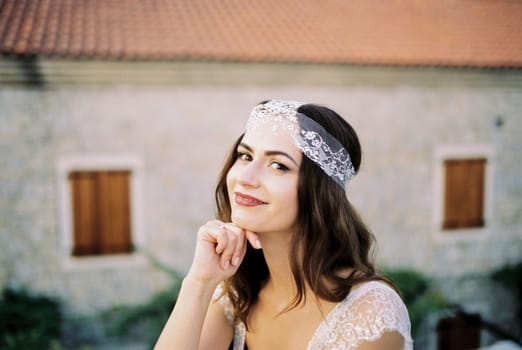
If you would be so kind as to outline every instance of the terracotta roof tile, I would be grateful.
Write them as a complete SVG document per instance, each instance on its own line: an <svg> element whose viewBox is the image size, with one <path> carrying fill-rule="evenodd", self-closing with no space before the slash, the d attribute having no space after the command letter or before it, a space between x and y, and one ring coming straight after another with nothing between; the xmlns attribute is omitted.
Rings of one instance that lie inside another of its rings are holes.
<svg viewBox="0 0 522 350"><path fill-rule="evenodd" d="M0 0L0 54L33 55L56 57L133 60L151 59L166 60L215 60L238 61L335 63L496 67L522 67L522 2L515 0L454 0L450 1L382 0L267 0L259 1L237 0L43 0Z"/></svg>

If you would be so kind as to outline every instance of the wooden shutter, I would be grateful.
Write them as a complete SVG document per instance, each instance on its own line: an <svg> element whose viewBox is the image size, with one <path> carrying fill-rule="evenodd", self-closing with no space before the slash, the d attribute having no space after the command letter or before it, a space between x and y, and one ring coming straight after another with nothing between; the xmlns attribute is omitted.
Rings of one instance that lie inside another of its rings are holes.
<svg viewBox="0 0 522 350"><path fill-rule="evenodd" d="M71 186L73 209L73 217L74 239L73 256L122 253L127 253L132 250L131 237L130 214L130 171L76 171L71 173L69 177Z"/></svg>
<svg viewBox="0 0 522 350"><path fill-rule="evenodd" d="M445 187L444 214L443 229L453 229L471 227L480 227L484 225L483 209L484 205L484 195L485 173L486 159L458 159L458 160L445 160Z"/></svg>
<svg viewBox="0 0 522 350"><path fill-rule="evenodd" d="M99 231L99 223L97 219L97 205L96 174L92 172L74 172L69 175L72 196L74 241L73 251L73 255L90 255L99 253L98 247L96 243L98 240L97 236Z"/></svg>
<svg viewBox="0 0 522 350"><path fill-rule="evenodd" d="M100 173L100 192L101 202L100 200L101 231L100 242L102 254L123 253L131 251L130 230L129 180L129 171L113 171L111 172L104 172Z"/></svg>

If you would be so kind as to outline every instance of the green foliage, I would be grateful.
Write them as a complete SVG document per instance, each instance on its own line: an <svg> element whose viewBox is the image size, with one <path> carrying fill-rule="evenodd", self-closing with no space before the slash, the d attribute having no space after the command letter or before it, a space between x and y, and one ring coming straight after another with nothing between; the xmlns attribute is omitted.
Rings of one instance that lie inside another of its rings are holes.
<svg viewBox="0 0 522 350"><path fill-rule="evenodd" d="M157 339L172 310L176 300L179 288L171 287L165 291L158 293L145 303L137 306L117 306L102 313L101 318L109 325L107 329L109 334L113 336L135 338L153 345Z"/></svg>
<svg viewBox="0 0 522 350"><path fill-rule="evenodd" d="M522 320L522 262L520 262L515 264L503 266L503 267L495 271L491 274L491 278L495 281L501 284L509 290L513 295L517 301L519 308L517 312L517 317L520 323Z"/></svg>
<svg viewBox="0 0 522 350"><path fill-rule="evenodd" d="M144 341L152 348L165 324L173 308L178 296L182 278L181 274L161 262L156 258L146 252L142 251L153 265L161 271L167 274L171 280L171 286L164 291L160 292L155 295L148 301L140 305L133 306L123 305L117 306L105 311L101 315L101 319L108 325L107 330L110 335L119 337L134 338Z"/></svg>
<svg viewBox="0 0 522 350"><path fill-rule="evenodd" d="M421 295L427 291L429 283L427 279L420 273L416 271L412 270L391 270L385 273L385 274L397 287L400 290L402 298L407 305L412 303Z"/></svg>
<svg viewBox="0 0 522 350"><path fill-rule="evenodd" d="M448 307L448 303L441 293L433 289L429 279L417 271L406 269L389 270L384 273L396 286L399 290L409 313L412 326L412 332L414 336L417 332L424 318L431 313L444 309Z"/></svg>
<svg viewBox="0 0 522 350"><path fill-rule="evenodd" d="M522 262L511 265L507 265L495 271L491 275L492 279L502 284L513 292L518 296L522 296Z"/></svg>
<svg viewBox="0 0 522 350"><path fill-rule="evenodd" d="M449 306L448 302L440 292L432 290L427 290L426 292L418 296L408 307L412 324L413 333L415 333L423 320L429 313L431 313L448 308Z"/></svg>
<svg viewBox="0 0 522 350"><path fill-rule="evenodd" d="M27 291L23 290L15 290L7 287L2 293L2 298L0 301L0 348L5 350L16 349L50 349L53 344L55 344L60 335L61 324L60 303L56 300L48 297L32 295Z"/></svg>

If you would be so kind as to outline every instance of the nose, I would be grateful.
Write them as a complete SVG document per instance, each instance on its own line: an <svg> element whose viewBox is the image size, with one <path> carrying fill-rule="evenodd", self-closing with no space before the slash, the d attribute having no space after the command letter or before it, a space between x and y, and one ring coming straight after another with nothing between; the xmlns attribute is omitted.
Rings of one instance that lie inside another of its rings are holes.
<svg viewBox="0 0 522 350"><path fill-rule="evenodd" d="M260 184L260 170L259 165L253 161L247 164L246 164L239 169L237 169L237 182L241 185L247 187L258 187Z"/></svg>

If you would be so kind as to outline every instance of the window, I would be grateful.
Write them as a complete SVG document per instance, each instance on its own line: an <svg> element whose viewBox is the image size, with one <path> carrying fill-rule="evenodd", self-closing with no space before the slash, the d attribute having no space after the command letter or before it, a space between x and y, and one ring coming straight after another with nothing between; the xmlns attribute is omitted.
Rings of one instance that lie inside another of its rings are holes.
<svg viewBox="0 0 522 350"><path fill-rule="evenodd" d="M147 247L144 219L143 174L143 162L138 155L127 153L101 154L87 154L59 156L56 163L57 177L59 227L59 252L61 267L66 270L89 269L101 269L116 267L124 268L147 265L147 259L139 251L139 247Z"/></svg>
<svg viewBox="0 0 522 350"><path fill-rule="evenodd" d="M128 253L132 251L130 208L130 184L131 172L127 170L112 170L108 171L71 171L68 177L71 197L72 231L73 229L72 255L79 256L106 255L124 253Z"/></svg>
<svg viewBox="0 0 522 350"><path fill-rule="evenodd" d="M473 158L469 159L446 159L444 162L444 207L442 229L453 229L483 227L485 223L484 216L485 178L486 166L487 162L485 158Z"/></svg>

